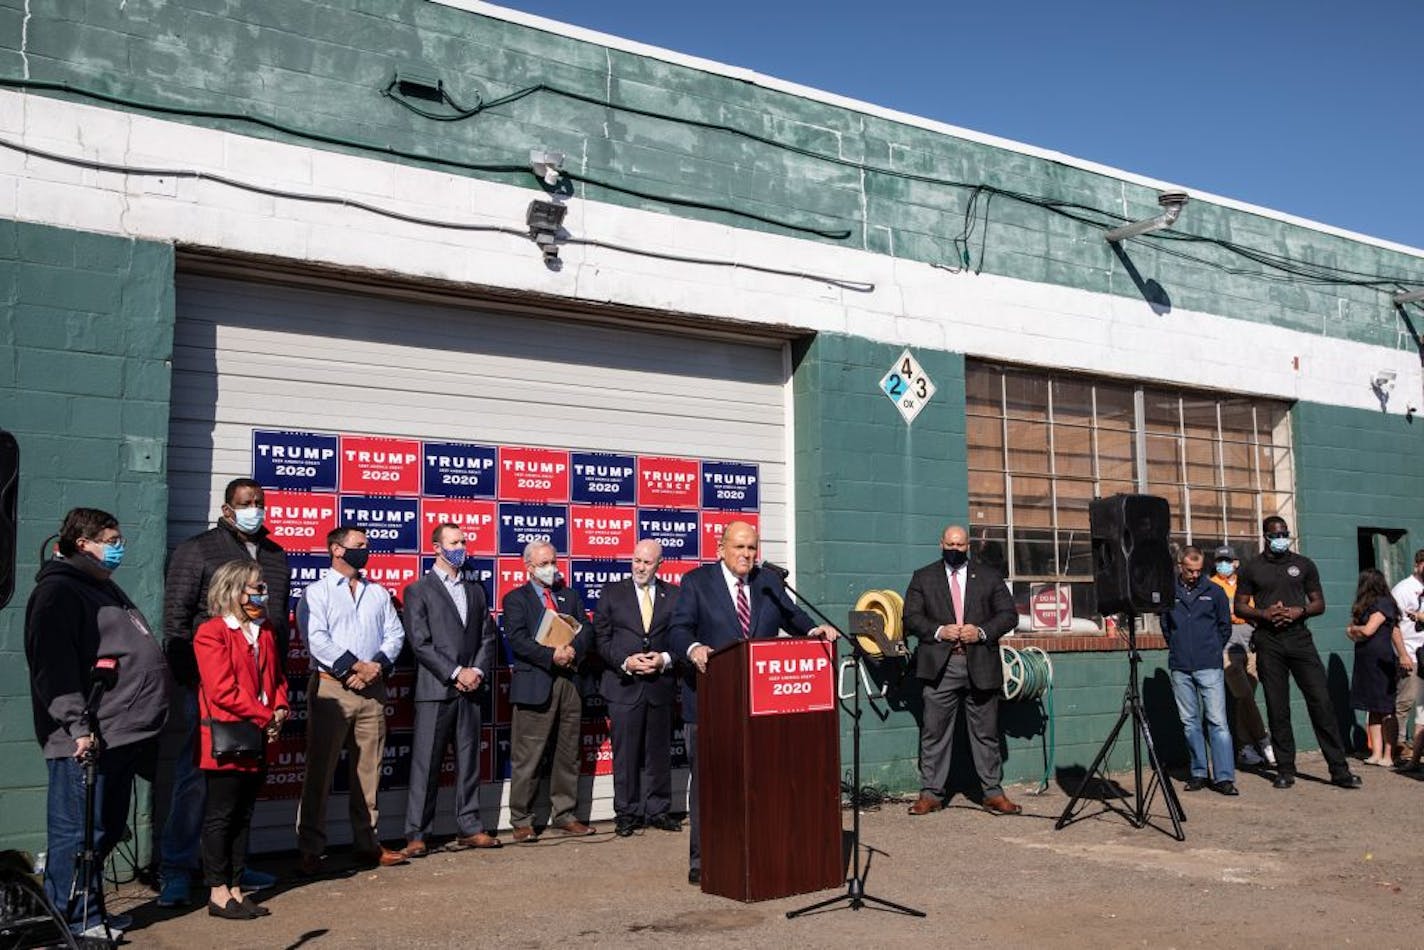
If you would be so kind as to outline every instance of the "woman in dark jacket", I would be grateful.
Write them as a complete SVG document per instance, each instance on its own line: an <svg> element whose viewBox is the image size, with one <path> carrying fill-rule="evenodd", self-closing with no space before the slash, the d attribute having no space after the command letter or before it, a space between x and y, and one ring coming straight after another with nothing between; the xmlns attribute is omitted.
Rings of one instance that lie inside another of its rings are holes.
<svg viewBox="0 0 1424 950"><path fill-rule="evenodd" d="M1351 690L1352 708L1367 712L1368 765L1393 766L1392 748L1384 740L1392 732L1385 727L1395 715L1398 659L1406 655L1399 624L1399 613L1388 583L1380 571L1368 569L1360 573L1347 636L1356 644Z"/></svg>
<svg viewBox="0 0 1424 950"><path fill-rule="evenodd" d="M266 620L266 589L258 562L242 559L225 563L213 573L208 593L209 619L195 631L193 645L199 676L200 737L197 752L206 779L207 795L201 842L205 882L210 888L209 915L229 919L250 919L270 913L239 892L238 886L244 867L254 803L266 776L266 740L275 737L288 714L286 681L271 625ZM219 748L235 737L246 751L214 752L215 731Z"/></svg>

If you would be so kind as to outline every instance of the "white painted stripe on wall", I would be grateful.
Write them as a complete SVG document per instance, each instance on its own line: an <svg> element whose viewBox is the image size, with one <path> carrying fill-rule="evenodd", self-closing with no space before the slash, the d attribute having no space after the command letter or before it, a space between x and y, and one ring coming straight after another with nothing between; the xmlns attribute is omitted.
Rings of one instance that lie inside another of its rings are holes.
<svg viewBox="0 0 1424 950"><path fill-rule="evenodd" d="M952 274L931 266L862 251L583 200L573 200L564 226L575 235L663 251L784 267L876 283L876 291L864 295L810 280L653 259L600 248L565 246L562 271L549 271L532 243L516 236L451 231L378 217L358 210L255 195L203 180L164 180L84 170L0 148L0 217L145 239L603 303L866 337L884 343L957 351L971 356L1378 410L1368 383L1376 370L1392 369L1399 375L1390 411L1398 413L1422 392L1418 354L1181 309L1159 316L1144 301L991 275ZM190 167L269 187L349 196L414 215L522 227L528 202L543 192L255 138L22 93L0 91L0 137L59 153L119 164ZM1381 315L1393 312L1382 295Z"/></svg>
<svg viewBox="0 0 1424 950"><path fill-rule="evenodd" d="M1424 258L1422 249L1348 230L1235 199L1220 196L1047 149L899 111L769 76L755 71L677 52L478 0L428 0L435 3L581 41L733 79L783 93L953 137L1011 151L1158 190L1186 190L1196 199L1328 234Z"/></svg>

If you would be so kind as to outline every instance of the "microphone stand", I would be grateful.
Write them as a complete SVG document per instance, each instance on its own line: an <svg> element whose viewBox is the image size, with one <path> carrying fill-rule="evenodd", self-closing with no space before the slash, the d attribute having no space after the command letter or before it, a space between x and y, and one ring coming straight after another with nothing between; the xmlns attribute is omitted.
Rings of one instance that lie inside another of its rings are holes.
<svg viewBox="0 0 1424 950"><path fill-rule="evenodd" d="M91 685L83 715L89 726L90 746L83 758L83 776L85 795L83 839L80 851L76 854L66 912L73 907L79 888L83 888L81 923L88 924L92 896L105 934L104 939L107 945L114 946L116 941L109 926L102 879L102 861L95 851L95 813L97 782L97 767L102 747L102 738L98 709L104 693L110 684L97 675ZM91 887L91 881L98 876L97 886Z"/></svg>
<svg viewBox="0 0 1424 950"><path fill-rule="evenodd" d="M861 823L859 798L861 785L861 719L862 715L860 682L856 680L852 686L852 791L851 800L853 816L851 843L853 858L851 875L847 880L845 893L786 913L786 918L794 918L811 913L829 909L845 900L849 909L857 911L869 904L878 905L874 908L916 917L926 917L925 912L868 894L865 890L865 878L869 868L869 860L863 870L861 864ZM787 572L774 565L762 564L781 578L783 587L827 625L836 630L842 640L850 643L857 672L864 676L863 662L869 658L856 637L848 637L812 602L786 582Z"/></svg>

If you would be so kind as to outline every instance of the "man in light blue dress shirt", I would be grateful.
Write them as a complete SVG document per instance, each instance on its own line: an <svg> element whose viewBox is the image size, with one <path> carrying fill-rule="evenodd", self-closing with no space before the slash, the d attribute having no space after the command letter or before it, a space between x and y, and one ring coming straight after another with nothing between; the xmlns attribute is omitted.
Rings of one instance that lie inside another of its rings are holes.
<svg viewBox="0 0 1424 950"><path fill-rule="evenodd" d="M369 555L366 533L362 528L346 525L333 530L326 538L333 566L305 590L297 612L298 627L305 638L314 668L307 691L307 757L297 821L301 873L316 874L326 845L326 804L340 751L350 743L349 809L357 862L385 866L406 863L403 855L382 847L377 832L377 793L385 741L386 680L403 644L404 630L388 591L361 576Z"/></svg>

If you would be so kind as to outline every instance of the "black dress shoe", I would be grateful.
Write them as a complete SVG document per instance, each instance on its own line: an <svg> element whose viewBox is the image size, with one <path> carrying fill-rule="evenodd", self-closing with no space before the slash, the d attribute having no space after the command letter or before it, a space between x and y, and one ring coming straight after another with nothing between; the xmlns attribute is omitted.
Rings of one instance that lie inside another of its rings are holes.
<svg viewBox="0 0 1424 950"><path fill-rule="evenodd" d="M261 917L270 916L272 912L267 908L254 902L249 895L244 895L239 905L245 909L255 917Z"/></svg>
<svg viewBox="0 0 1424 950"><path fill-rule="evenodd" d="M232 920L247 920L254 919L257 915L250 911L237 901L229 899L225 905L220 906L210 900L208 904L208 912L209 916Z"/></svg>
<svg viewBox="0 0 1424 950"><path fill-rule="evenodd" d="M1278 773L1272 784L1274 789L1290 789L1295 783L1295 777L1291 773Z"/></svg>
<svg viewBox="0 0 1424 950"><path fill-rule="evenodd" d="M635 819L621 817L616 820L615 829L615 834L619 837L628 837L633 835L638 825Z"/></svg>
<svg viewBox="0 0 1424 950"><path fill-rule="evenodd" d="M1213 790L1225 796L1235 796L1239 795L1239 791L1233 782L1224 780L1214 783L1212 786Z"/></svg>
<svg viewBox="0 0 1424 950"><path fill-rule="evenodd" d="M661 814L647 819L646 826L655 829L670 832L682 832L682 823L676 819L667 814Z"/></svg>
<svg viewBox="0 0 1424 950"><path fill-rule="evenodd" d="M690 868L688 874L688 883L694 885L699 885L701 878L700 868Z"/></svg>
<svg viewBox="0 0 1424 950"><path fill-rule="evenodd" d="M1183 785L1183 789L1188 792L1201 790L1208 785L1208 781L1206 777L1198 776L1192 776L1185 781Z"/></svg>
<svg viewBox="0 0 1424 950"><path fill-rule="evenodd" d="M1349 789L1354 789L1362 787L1362 780L1360 776L1351 772L1347 772L1342 775L1331 778L1331 783L1338 787Z"/></svg>

